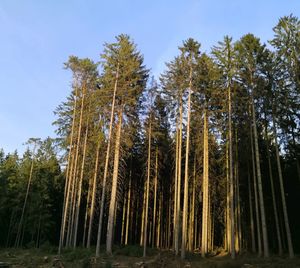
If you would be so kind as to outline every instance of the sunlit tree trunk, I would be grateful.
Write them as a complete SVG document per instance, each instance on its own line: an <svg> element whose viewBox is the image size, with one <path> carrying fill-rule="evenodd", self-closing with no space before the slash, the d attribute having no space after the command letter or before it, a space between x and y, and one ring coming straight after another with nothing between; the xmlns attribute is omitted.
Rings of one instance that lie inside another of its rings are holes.
<svg viewBox="0 0 300 268"><path fill-rule="evenodd" d="M177 241L176 243L177 235L176 231L177 225L177 216L178 218L177 211L177 206L178 182L178 158L179 140L179 134L178 119L177 117L176 124L176 144L175 161L175 165L174 184L174 209L173 228L173 246L174 252L176 248L175 244L179 242Z"/></svg>
<svg viewBox="0 0 300 268"><path fill-rule="evenodd" d="M254 224L253 213L252 196L252 192L251 187L250 176L249 167L248 170L248 193L249 199L250 217L250 224L251 240L252 252L256 252L256 245L255 241Z"/></svg>
<svg viewBox="0 0 300 268"><path fill-rule="evenodd" d="M160 248L161 244L161 239L160 241L161 235L161 226L162 218L161 220L162 214L162 192L160 192L159 204L158 219L157 234L156 243L156 247L159 248Z"/></svg>
<svg viewBox="0 0 300 268"><path fill-rule="evenodd" d="M281 196L284 219L286 234L288 245L289 255L290 259L294 257L294 253L291 235L289 222L285 197L285 193L284 188L283 179L281 167L277 138L277 130L275 117L273 111L273 125L274 139L274 143L276 152L276 156L278 172L280 187Z"/></svg>
<svg viewBox="0 0 300 268"><path fill-rule="evenodd" d="M121 136L123 109L121 108L119 109L118 118L117 131L116 135L115 146L114 161L114 165L112 183L111 197L110 202L108 220L107 232L106 249L107 254L112 255L112 248L114 225L114 220L116 205L116 201L117 195L116 197L117 187L118 177L119 165L120 143Z"/></svg>
<svg viewBox="0 0 300 268"><path fill-rule="evenodd" d="M208 248L208 218L209 208L208 210L209 202L209 191L208 174L209 170L208 163L208 135L207 116L207 112L205 109L204 113L203 142L203 198L202 203L203 201L202 220L202 233L201 254L203 258L207 254Z"/></svg>
<svg viewBox="0 0 300 268"><path fill-rule="evenodd" d="M103 219L103 215L105 198L106 190L106 182L107 178L109 161L110 149L111 142L112 130L115 108L115 102L118 85L119 73L119 64L118 62L115 80L113 96L112 101L111 113L110 114L109 129L107 142L107 146L105 162L105 163L102 186L102 191L100 205L99 223L98 228L97 236L96 253L96 257L99 257L100 249L101 238Z"/></svg>
<svg viewBox="0 0 300 268"><path fill-rule="evenodd" d="M256 221L257 236L258 250L258 256L260 257L262 254L261 235L260 215L258 200L257 187L257 180L256 173L255 158L254 151L253 146L254 148L253 141L253 133L252 126L250 126L250 131L251 149L252 166L253 176L254 193L255 203Z"/></svg>
<svg viewBox="0 0 300 268"><path fill-rule="evenodd" d="M147 238L148 217L149 205L149 195L150 181L150 177L151 159L151 130L152 132L151 125L151 114L150 117L148 139L148 154L147 169L147 173L146 192L146 198L145 211L144 226L144 230L143 249L143 257L146 257Z"/></svg>
<svg viewBox="0 0 300 268"><path fill-rule="evenodd" d="M143 190L143 198L142 209L141 226L140 240L140 244L141 248L143 245L144 233L145 227L145 223L144 225L145 221L144 220L145 216L145 212L146 198L146 181L144 181Z"/></svg>
<svg viewBox="0 0 300 268"><path fill-rule="evenodd" d="M269 257L269 252L268 241L267 230L265 212L263 195L262 182L260 164L259 150L258 143L258 138L256 122L255 109L254 104L253 95L251 95L252 115L253 133L255 152L256 165L257 173L258 189L261 217L263 240L264 253L264 257Z"/></svg>
<svg viewBox="0 0 300 268"><path fill-rule="evenodd" d="M181 204L180 206L181 192L181 167L182 147L182 115L183 117L182 110L182 101L180 98L179 117L179 133L178 152L178 160L177 158L178 163L177 167L178 171L177 180L177 201L176 206L177 210L176 215L175 237L175 254L178 255L179 253L179 238L180 216L180 212Z"/></svg>
<svg viewBox="0 0 300 268"><path fill-rule="evenodd" d="M76 211L75 220L75 224L74 237L73 246L75 249L77 242L77 237L78 225L80 209L81 201L82 183L84 174L84 170L86 157L87 141L88 135L88 123L87 123L84 141L83 153L82 162L80 173L79 183L77 197Z"/></svg>
<svg viewBox="0 0 300 268"><path fill-rule="evenodd" d="M124 193L123 205L122 214L122 221L121 236L121 244L124 244L125 240L125 224L126 208L127 202L125 191Z"/></svg>
<svg viewBox="0 0 300 268"><path fill-rule="evenodd" d="M154 185L154 193L153 216L153 225L152 230L153 228L152 235L152 248L153 248L155 243L155 239L156 221L156 216L157 198L157 189L158 165L158 147L156 147L155 167Z"/></svg>
<svg viewBox="0 0 300 268"><path fill-rule="evenodd" d="M229 153L228 151L229 157L229 182L230 210L230 246L231 258L235 260L235 248L234 244L235 240L235 229L234 210L235 210L234 205L234 199L235 201L234 194L234 190L233 169L233 162L232 143L233 145L232 138L232 109L231 92L231 88L232 87L228 86L228 134L229 142L228 147Z"/></svg>
<svg viewBox="0 0 300 268"><path fill-rule="evenodd" d="M130 170L129 187L128 194L127 207L127 211L126 224L125 241L125 245L129 244L128 243L129 229L130 212L131 200L131 182L132 184L131 180L132 180L131 176L132 170L132 166Z"/></svg>
<svg viewBox="0 0 300 268"><path fill-rule="evenodd" d="M73 150L73 142L75 123L76 114L77 108L77 104L78 90L76 87L75 91L75 95L73 111L72 120L72 124L70 136L70 141L68 158L67 162L66 175L65 185L64 194L63 208L62 215L62 219L60 233L59 246L58 250L58 254L61 254L61 250L64 242L65 231L67 214L69 201L70 187L71 181L70 174L72 169L71 165L71 161Z"/></svg>
<svg viewBox="0 0 300 268"><path fill-rule="evenodd" d="M86 86L84 85L83 85L81 98L80 115L78 128L77 139L77 143L75 155L74 166L72 177L72 185L70 207L69 222L68 227L67 242L66 246L70 246L74 240L75 236L74 235L74 223L75 219L76 195L77 186L78 172L78 168L77 168L79 160L79 153L81 138L81 133L83 122L84 105L85 101Z"/></svg>
<svg viewBox="0 0 300 268"><path fill-rule="evenodd" d="M185 259L186 244L187 238L187 232L188 226L187 222L188 216L188 192L189 186L188 188L189 174L188 172L189 168L189 151L190 131L190 126L191 106L191 99L192 87L191 89L192 83L192 67L190 70L190 74L189 81L190 79L189 88L188 103L187 120L186 141L185 165L185 171L184 190L184 194L183 215L182 234L181 255L181 259Z"/></svg>
<svg viewBox="0 0 300 268"><path fill-rule="evenodd" d="M97 144L95 162L94 172L93 176L93 180L90 179L88 192L86 209L85 214L84 232L83 237L83 245L85 245L86 238L87 236L87 240L86 247L88 248L90 247L91 233L93 223L96 193L97 176L98 172L99 159L100 149L100 141L98 141ZM87 229L88 226L88 231Z"/></svg>

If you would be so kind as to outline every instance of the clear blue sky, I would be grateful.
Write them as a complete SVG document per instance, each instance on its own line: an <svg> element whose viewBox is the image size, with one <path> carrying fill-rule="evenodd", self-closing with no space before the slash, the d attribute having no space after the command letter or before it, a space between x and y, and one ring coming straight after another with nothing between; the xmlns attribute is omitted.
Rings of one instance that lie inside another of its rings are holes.
<svg viewBox="0 0 300 268"><path fill-rule="evenodd" d="M53 112L56 106L66 98L70 91L70 74L62 68L69 55L76 55L80 57L89 57L97 62L104 42L112 42L115 36L121 33L127 33L134 39L144 56L146 64L156 76L163 70L165 62L173 58L177 53L177 47L185 38L192 37L202 43L202 50L207 51L227 34L237 39L248 32L255 33L264 43L273 37L272 29L276 24L279 17L292 13L299 17L300 7L299 0L151 0L76 0L25 0L0 0L0 148L4 148L6 153L17 149L22 153L25 148L23 144L29 137L41 137L54 136L54 127L51 125L55 118Z"/></svg>

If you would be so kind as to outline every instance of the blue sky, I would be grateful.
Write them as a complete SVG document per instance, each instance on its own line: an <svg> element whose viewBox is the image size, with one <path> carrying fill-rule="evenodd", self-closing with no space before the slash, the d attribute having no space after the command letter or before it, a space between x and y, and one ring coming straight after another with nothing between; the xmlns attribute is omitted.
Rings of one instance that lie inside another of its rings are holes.
<svg viewBox="0 0 300 268"><path fill-rule="evenodd" d="M177 48L185 38L192 37L198 40L202 45L202 50L207 51L227 34L231 36L236 40L244 34L251 32L260 37L263 42L271 39L273 35L272 29L276 24L279 17L292 13L299 17L300 7L300 0L202 0L101 0L46 0L42 1L36 0L0 0L0 147L7 153L17 149L22 153L25 148L24 143L31 137L40 137L55 136L52 124L55 118L53 112L56 106L66 98L70 91L70 73L63 69L63 63L67 60L69 55L75 55L81 57L89 57L97 62L104 42L112 42L115 36L121 33L127 33L134 39L144 56L146 65L157 76L164 68L164 63L174 57L177 53Z"/></svg>

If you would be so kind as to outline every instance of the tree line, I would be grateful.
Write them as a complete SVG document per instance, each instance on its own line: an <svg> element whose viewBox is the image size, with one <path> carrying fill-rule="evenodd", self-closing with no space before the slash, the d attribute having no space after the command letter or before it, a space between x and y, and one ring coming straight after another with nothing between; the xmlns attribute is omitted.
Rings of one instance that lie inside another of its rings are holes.
<svg viewBox="0 0 300 268"><path fill-rule="evenodd" d="M55 112L59 147L65 152L63 176L58 166L60 205L56 207L60 214L51 214L51 218L56 224L56 229L51 229L57 238L59 254L66 248L82 246L88 248L95 246L95 255L100 256L101 245L105 245L107 254L112 254L114 245L140 244L146 257L148 247L172 250L184 260L187 252L199 251L203 257L222 249L226 250L232 258L246 250L255 252L260 256L269 257L271 253L282 255L288 253L291 258L300 250L297 208L300 185L299 142L300 68L300 23L297 17L291 15L280 18L277 25L273 28L274 36L267 44L262 44L259 38L249 33L234 41L228 35L208 52L203 52L199 42L191 38L184 41L178 50L178 55L168 63L157 81L152 77L137 46L128 35L118 35L113 43L105 43L98 63L86 58L70 56L64 67L72 73L71 92L66 101L59 105ZM23 198L3 212L11 218L15 207L19 210L15 215L21 215L17 226L6 223L6 228L11 228L11 239L16 241L13 247L22 245L20 229L27 241L31 241L25 227L30 218L29 210L33 209L37 225L47 213L26 203L36 193L30 186L32 177L39 174L36 167L37 158L31 160L33 168L28 167L23 176ZM3 190L10 181L1 170ZM48 175L46 182L54 187L53 176Z"/></svg>

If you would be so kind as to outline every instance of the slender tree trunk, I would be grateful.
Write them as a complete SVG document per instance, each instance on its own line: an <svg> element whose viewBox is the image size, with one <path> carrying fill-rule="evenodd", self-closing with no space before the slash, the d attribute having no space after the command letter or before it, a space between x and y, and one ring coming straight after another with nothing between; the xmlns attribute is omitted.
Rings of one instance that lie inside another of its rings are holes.
<svg viewBox="0 0 300 268"><path fill-rule="evenodd" d="M204 115L204 122L203 135L204 133L203 140L203 197L202 224L202 235L201 252L202 258L203 256L204 258L207 253L208 249L208 213L209 213L208 209L209 203L208 205L209 200L208 193L209 195L208 174L208 168L209 170L208 163L208 135L207 116L207 112L205 108Z"/></svg>
<svg viewBox="0 0 300 268"><path fill-rule="evenodd" d="M98 168L99 163L100 145L100 141L98 141L96 152L96 158L94 170L92 188L91 197L90 214L88 228L87 238L87 242L86 247L89 248L90 248L91 239L91 235L93 226L94 216L95 207L96 191Z"/></svg>
<svg viewBox="0 0 300 268"><path fill-rule="evenodd" d="M272 166L271 161L269 145L269 141L267 131L267 124L265 120L265 136L267 151L267 155L269 171L270 180L272 197L273 206L274 212L275 224L277 237L278 243L278 252L281 257L282 254L282 241L280 232L278 216L276 200L274 185L273 178Z"/></svg>
<svg viewBox="0 0 300 268"><path fill-rule="evenodd" d="M283 179L281 167L279 152L277 140L277 130L275 117L273 112L272 117L273 115L273 126L274 138L274 142L276 153L277 164L279 179L280 187L282 202L283 211L285 227L287 240L288 244L289 256L290 258L294 258L294 252L293 248L291 235L289 222L287 210L284 188Z"/></svg>
<svg viewBox="0 0 300 268"><path fill-rule="evenodd" d="M175 237L175 254L178 255L179 253L179 234L180 216L180 212L181 204L180 206L181 188L181 162L182 152L181 154L182 148L182 115L183 117L182 110L182 101L180 98L180 103L179 112L180 116L179 121L179 134L178 153L178 165L177 186L177 201L176 206L177 210L176 215Z"/></svg>
<svg viewBox="0 0 300 268"><path fill-rule="evenodd" d="M230 199L230 246L231 258L235 260L235 249L234 245L235 239L235 232L234 207L234 200L235 200L234 195L234 191L233 170L233 165L232 144L232 113L231 92L231 88L229 85L228 90L228 122L229 150L229 181L230 189L229 187Z"/></svg>
<svg viewBox="0 0 300 268"><path fill-rule="evenodd" d="M251 96L252 112L252 119L254 134L255 155L256 161L257 175L258 185L258 189L260 205L261 216L262 224L263 244L264 248L264 257L269 257L269 252L268 241L267 230L265 214L264 202L263 195L262 182L260 166L259 148L258 145L258 137L256 124L256 120L254 104L253 95Z"/></svg>
<svg viewBox="0 0 300 268"><path fill-rule="evenodd" d="M227 141L226 144L226 184L227 188L226 191L227 193L226 200L226 241L225 246L226 244L226 251L227 249L230 253L231 251L231 230L230 211L231 213L230 206L230 184L229 165L229 141Z"/></svg>
<svg viewBox="0 0 300 268"><path fill-rule="evenodd" d="M131 167L130 171L129 186L128 194L127 207L127 212L126 223L125 240L125 245L129 244L128 243L129 223L130 214L131 198L131 183L132 177L131 179L132 168L132 164Z"/></svg>
<svg viewBox="0 0 300 268"><path fill-rule="evenodd" d="M249 167L248 170L248 194L249 198L250 216L250 224L251 240L252 252L256 252L256 245L255 241L254 224L253 214L252 197L252 193L250 180L250 176Z"/></svg>
<svg viewBox="0 0 300 268"><path fill-rule="evenodd" d="M168 237L167 242L168 240L167 248L170 249L171 247L171 227L172 223L171 216L172 198L171 199L172 195L170 191L169 207L168 214ZM170 189L171 191L171 188Z"/></svg>
<svg viewBox="0 0 300 268"><path fill-rule="evenodd" d="M190 130L190 124L191 108L192 78L192 67L190 70L190 74L189 81L190 79L189 88L188 103L187 120L186 141L185 171L184 192L183 216L182 233L181 255L181 259L185 259L186 244L187 238L187 231L188 223L187 225L188 213L188 186L189 176L188 172L189 168L189 150Z"/></svg>
<svg viewBox="0 0 300 268"><path fill-rule="evenodd" d="M157 198L157 188L158 170L158 147L156 147L156 152L155 165L155 169L154 186L154 200L153 217L153 223L152 240L152 248L154 248L155 240L155 236L156 220L156 216Z"/></svg>
<svg viewBox="0 0 300 268"><path fill-rule="evenodd" d="M162 214L162 192L160 192L159 205L158 218L157 235L156 244L157 248L160 248L161 242L160 238L161 232L161 226L162 218L161 220Z"/></svg>
<svg viewBox="0 0 300 268"><path fill-rule="evenodd" d="M143 205L142 209L141 226L140 244L141 248L143 246L145 225L144 222L145 224L144 217L145 219L145 214L146 198L146 181L144 182L143 193L143 201L142 205Z"/></svg>
<svg viewBox="0 0 300 268"><path fill-rule="evenodd" d="M178 240L176 243L176 237L177 237L176 233L177 223L178 222L177 219L178 215L177 214L177 206L178 182L178 163L179 163L178 159L179 141L179 130L178 123L178 119L177 117L176 124L176 146L175 161L175 165L174 184L174 190L175 188L174 195L174 210L173 229L173 248L175 252L176 244L177 243L178 245Z"/></svg>
<svg viewBox="0 0 300 268"><path fill-rule="evenodd" d="M196 178L196 154L194 157L194 162L193 179L192 191L191 204L191 214L190 227L189 244L190 244L189 248L190 250L194 250L194 235L195 217L195 190L196 184L195 186Z"/></svg>
<svg viewBox="0 0 300 268"><path fill-rule="evenodd" d="M88 192L87 196L87 200L85 214L84 224L83 241L83 246L87 246L86 243L87 226L88 224L88 217L90 217L90 205L92 201L91 202L92 196L92 189L93 185L91 184L94 182L90 179L89 178ZM98 141L96 152L96 159L95 166L97 165L96 162L98 161L99 155L99 143ZM96 173L97 175L97 170ZM95 170L94 171L95 173Z"/></svg>
<svg viewBox="0 0 300 268"><path fill-rule="evenodd" d="M257 235L258 251L258 255L260 258L262 254L261 235L260 215L260 214L258 202L257 185L256 171L255 162L255 158L254 151L253 146L254 148L253 141L253 133L252 128L250 125L250 130L251 148L252 163L253 177L254 191L255 203L256 221L257 227L256 225L257 231Z"/></svg>
<svg viewBox="0 0 300 268"><path fill-rule="evenodd" d="M83 153L82 162L80 174L79 185L77 201L76 208L75 222L74 239L73 246L75 249L77 242L77 237L78 225L80 209L81 201L82 183L84 174L84 170L86 155L87 142L88 134L88 123L87 123L85 135Z"/></svg>
<svg viewBox="0 0 300 268"><path fill-rule="evenodd" d="M123 209L122 214L122 221L121 236L121 244L124 244L125 242L125 224L126 208L127 207L126 204L127 206L126 195L124 191Z"/></svg>
<svg viewBox="0 0 300 268"><path fill-rule="evenodd" d="M61 250L64 242L64 238L65 232L67 213L68 209L68 204L70 188L70 181L71 161L73 142L75 123L75 121L77 105L78 89L76 87L75 92L75 98L74 102L73 115L71 131L70 136L70 146L69 144L70 150L68 156L66 173L66 177L64 193L63 209L62 214L62 219L60 232L60 236L58 252L59 256L61 254Z"/></svg>
<svg viewBox="0 0 300 268"><path fill-rule="evenodd" d="M82 126L85 97L86 90L86 86L84 85L83 84L81 101L80 114L79 123L77 140L77 144L74 164L73 177L72 182L73 180L73 185L71 199L70 211L71 211L69 220L68 233L68 237L69 237L67 245L69 247L74 240L75 236L74 231L75 211L76 206L75 201L76 203L76 192L77 184L78 176L77 178L78 172L78 167L77 169L79 155L79 151L81 138L81 134Z"/></svg>
<svg viewBox="0 0 300 268"><path fill-rule="evenodd" d="M148 148L148 154L147 169L147 173L146 192L146 198L145 211L144 226L144 230L143 249L143 257L146 257L147 238L148 217L149 205L149 195L150 181L150 177L151 159L151 130L152 132L151 125L151 114L150 117L149 127Z"/></svg>
<svg viewBox="0 0 300 268"><path fill-rule="evenodd" d="M107 233L106 247L106 251L108 255L112 255L112 242L114 227L113 222L114 224L114 217L116 205L116 201L117 195L116 197L118 178L119 165L120 143L121 136L122 122L123 110L124 109L120 108L118 116L118 121L116 137L115 145L114 164L112 183L111 197L110 201L109 212L108 220Z"/></svg>
<svg viewBox="0 0 300 268"><path fill-rule="evenodd" d="M25 195L25 199L23 205L20 221L19 221L17 234L15 243L15 247L18 248L20 245L20 241L22 230L24 218L26 206L27 204L28 197L31 184L33 172L34 162L34 157L36 145L34 145L33 153L33 157L31 162L30 171L27 187L26 193Z"/></svg>
<svg viewBox="0 0 300 268"><path fill-rule="evenodd" d="M109 126L109 130L107 143L107 147L106 154L104 171L103 178L102 191L100 205L99 223L97 236L96 253L96 257L99 257L100 249L101 238L103 219L103 215L105 198L106 188L106 182L107 178L109 161L110 149L112 132L113 118L114 118L115 102L118 84L119 72L119 64L118 62L117 68L115 81L114 88L112 103L110 118Z"/></svg>

